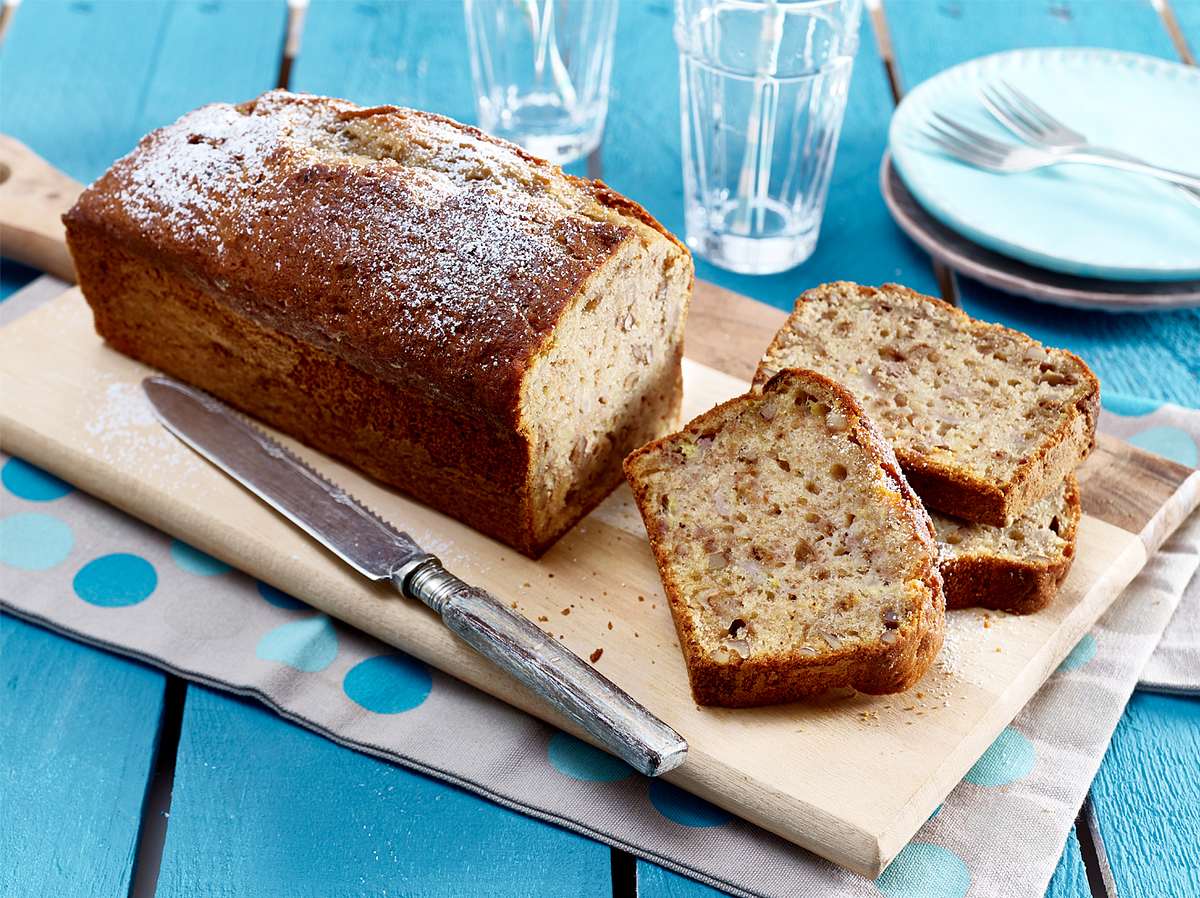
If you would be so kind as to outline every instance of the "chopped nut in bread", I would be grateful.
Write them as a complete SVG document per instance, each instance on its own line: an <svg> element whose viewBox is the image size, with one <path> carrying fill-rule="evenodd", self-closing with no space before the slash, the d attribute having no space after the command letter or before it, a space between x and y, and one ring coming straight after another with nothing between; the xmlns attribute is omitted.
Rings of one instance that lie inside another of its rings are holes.
<svg viewBox="0 0 1200 898"><path fill-rule="evenodd" d="M921 677L942 645L944 606L932 522L900 472L893 453L846 390L817 373L787 369L765 384L761 393L738 397L694 419L683 431L646 445L626 458L625 469L647 529L678 630L696 701L707 705L746 706L783 702L844 685L875 694L905 690Z"/></svg>
<svg viewBox="0 0 1200 898"><path fill-rule="evenodd" d="M1049 348L1016 331L973 319L950 305L894 284L875 289L840 281L804 292L760 363L754 382L760 387L777 371L791 366L814 369L847 386L892 444L909 480L928 508L964 519L1004 527L1055 490L1094 448L1100 384L1084 362L1068 351Z"/></svg>
<svg viewBox="0 0 1200 898"><path fill-rule="evenodd" d="M935 513L931 515L941 550L940 568L948 608L980 607L1024 614L1041 610L1051 601L1071 567L1081 510L1077 479L1072 473L1051 496L1039 501L1022 516L1005 528L967 522Z"/></svg>

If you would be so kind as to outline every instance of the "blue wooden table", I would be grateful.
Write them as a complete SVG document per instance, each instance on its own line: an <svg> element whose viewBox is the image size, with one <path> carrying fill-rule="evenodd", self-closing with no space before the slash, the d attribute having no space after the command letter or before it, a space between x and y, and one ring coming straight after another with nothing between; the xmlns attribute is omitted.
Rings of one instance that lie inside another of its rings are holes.
<svg viewBox="0 0 1200 898"><path fill-rule="evenodd" d="M5 617L0 622L2 828L0 832L0 895L322 896L439 895L697 896L715 893L669 872L418 775L338 747L248 702L212 692ZM804 288L825 280L896 281L956 299L974 315L1004 322L1083 355L1110 390L1200 407L1200 311L1124 316L1068 311L1015 299L940 272L892 225L877 191L877 170L896 93L957 62L1002 49L1041 45L1107 46L1189 61L1188 43L1200 50L1200 0L1171 0L1174 15L1148 0L889 0L873 25L866 20L820 245L810 262L784 275L760 278L731 275L701 263L700 276L784 308ZM82 182L93 179L146 132L207 101L246 99L278 83L289 12L283 0L27 0L9 16L0 58L0 126ZM1200 859L1200 703L1194 700L1134 695L1047 894L1084 897L1114 887L1125 897L1197 894ZM461 14L456 3L312 0L290 82L295 89L345 96L364 104L395 102L474 120ZM669 0L627 0L620 12L611 112L603 150L603 176L678 232L682 231L676 63ZM5 263L0 298L30 281L36 273Z"/></svg>

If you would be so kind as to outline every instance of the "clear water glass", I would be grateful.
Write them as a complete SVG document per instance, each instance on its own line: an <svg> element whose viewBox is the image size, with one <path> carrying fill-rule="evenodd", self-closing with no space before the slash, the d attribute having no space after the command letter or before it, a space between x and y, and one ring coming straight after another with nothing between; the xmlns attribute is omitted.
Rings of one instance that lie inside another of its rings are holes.
<svg viewBox="0 0 1200 898"><path fill-rule="evenodd" d="M485 131L519 144L533 154L562 165L584 157L601 142L607 109L618 0L463 0L479 121Z"/></svg>
<svg viewBox="0 0 1200 898"><path fill-rule="evenodd" d="M750 275L785 271L806 260L815 249L836 151L858 39L861 0L676 0L675 38L680 52L682 146L687 244L702 257L721 267Z"/></svg>

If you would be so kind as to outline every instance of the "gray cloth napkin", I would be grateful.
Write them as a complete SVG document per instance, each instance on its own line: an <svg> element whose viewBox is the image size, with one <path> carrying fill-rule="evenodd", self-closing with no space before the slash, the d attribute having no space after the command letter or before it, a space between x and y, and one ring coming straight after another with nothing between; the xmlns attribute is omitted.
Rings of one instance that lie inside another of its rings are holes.
<svg viewBox="0 0 1200 898"><path fill-rule="evenodd" d="M1136 397L1118 394L1105 399L1100 424L1102 430L1190 467L1200 467L1200 412ZM1184 695L1200 695L1200 577L1196 577L1185 589L1178 606L1154 652L1141 673L1138 689Z"/></svg>

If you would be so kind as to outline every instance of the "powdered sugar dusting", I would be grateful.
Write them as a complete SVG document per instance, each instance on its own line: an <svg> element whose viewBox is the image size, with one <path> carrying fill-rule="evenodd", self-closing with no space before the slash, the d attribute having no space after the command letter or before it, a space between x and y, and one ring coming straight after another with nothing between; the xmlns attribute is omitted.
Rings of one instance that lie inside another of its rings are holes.
<svg viewBox="0 0 1200 898"><path fill-rule="evenodd" d="M84 195L80 213L181 264L247 317L322 347L385 380L422 384L452 401L511 401L513 383L586 279L627 237L636 220L599 200L595 191L505 145L440 117L391 107L363 110L338 100L272 91L250 105L207 105L150 136Z"/></svg>
<svg viewBox="0 0 1200 898"><path fill-rule="evenodd" d="M107 386L90 419L84 423L84 428L94 439L86 448L87 452L122 470L134 467L143 472L149 466L168 466L175 471L201 467L195 455L158 423L148 399L139 385L115 381Z"/></svg>

